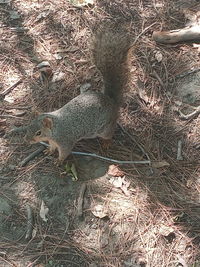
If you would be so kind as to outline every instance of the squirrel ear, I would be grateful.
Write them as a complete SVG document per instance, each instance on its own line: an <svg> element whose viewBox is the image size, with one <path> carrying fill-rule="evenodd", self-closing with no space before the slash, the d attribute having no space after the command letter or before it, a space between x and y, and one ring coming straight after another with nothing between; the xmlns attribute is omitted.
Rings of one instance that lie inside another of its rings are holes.
<svg viewBox="0 0 200 267"><path fill-rule="evenodd" d="M53 122L51 118L46 117L46 118L43 119L43 126L47 128L51 129L53 125Z"/></svg>

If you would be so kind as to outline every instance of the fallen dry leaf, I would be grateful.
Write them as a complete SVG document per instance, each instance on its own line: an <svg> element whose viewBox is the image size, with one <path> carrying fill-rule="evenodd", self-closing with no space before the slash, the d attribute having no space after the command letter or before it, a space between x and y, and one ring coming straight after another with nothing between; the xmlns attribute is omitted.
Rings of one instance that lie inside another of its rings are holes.
<svg viewBox="0 0 200 267"><path fill-rule="evenodd" d="M121 187L123 183L123 181L121 177L117 177L119 178L113 178L109 179L109 182L113 185L115 185L113 186L117 188L121 188Z"/></svg>
<svg viewBox="0 0 200 267"><path fill-rule="evenodd" d="M124 173L118 166L114 165L110 165L108 169L108 170L107 174L115 177L119 177L124 176Z"/></svg>
<svg viewBox="0 0 200 267"><path fill-rule="evenodd" d="M42 201L40 211L40 217L41 217L43 221L47 222L48 218L47 220L46 214L47 215L49 211L49 209L45 204L43 200Z"/></svg>
<svg viewBox="0 0 200 267"><path fill-rule="evenodd" d="M121 177L115 177L117 178L111 177L113 178L109 179L109 181L114 187L119 188L121 189L126 196L129 196L130 194L129 190L128 192L128 188L130 185L130 181L125 180L125 176Z"/></svg>
<svg viewBox="0 0 200 267"><path fill-rule="evenodd" d="M163 57L161 52L159 51L158 50L155 54L155 57L158 62L161 62Z"/></svg>
<svg viewBox="0 0 200 267"><path fill-rule="evenodd" d="M99 204L97 205L95 205L92 209L91 211L93 215L99 218L103 218L107 216L108 216L108 211L103 205Z"/></svg>

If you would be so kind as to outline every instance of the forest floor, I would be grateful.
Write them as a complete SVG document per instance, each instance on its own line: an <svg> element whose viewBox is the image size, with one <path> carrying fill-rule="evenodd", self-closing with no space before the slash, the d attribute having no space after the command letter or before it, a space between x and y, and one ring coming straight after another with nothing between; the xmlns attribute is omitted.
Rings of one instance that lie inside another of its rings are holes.
<svg viewBox="0 0 200 267"><path fill-rule="evenodd" d="M60 267L64 266L117 267L182 267L200 267L200 116L186 121L182 120L176 111L180 110L186 114L192 111L194 107L200 105L199 72L189 74L191 70L200 68L199 57L200 50L198 42L164 45L155 43L152 38L153 31L178 29L185 26L186 20L182 10L188 8L195 12L200 10L199 1L131 0L110 0L82 1L52 0L48 1L36 0L0 0L0 96L0 150L1 154L0 171L0 266L30 266ZM41 145L28 145L20 135L5 137L14 126L26 125L34 116L35 111L52 111L61 107L78 94L81 87L87 85L93 90L101 90L103 86L102 78L92 61L90 44L94 25L106 19L125 21L128 25L133 39L138 38L131 55L129 83L120 112L119 125L116 130L111 146L105 151L100 140L85 140L78 143L73 150L93 153L113 159L124 160L151 160L151 165L138 164L118 165L84 156L70 156L65 165L58 167L54 164L57 155L47 156L42 153L22 167L21 162ZM56 79L48 83L42 81L36 66L43 61L49 61ZM1 93L15 84L14 89L4 95ZM69 165L74 167L71 174L66 171ZM177 152L181 147L181 157L177 157Z"/></svg>

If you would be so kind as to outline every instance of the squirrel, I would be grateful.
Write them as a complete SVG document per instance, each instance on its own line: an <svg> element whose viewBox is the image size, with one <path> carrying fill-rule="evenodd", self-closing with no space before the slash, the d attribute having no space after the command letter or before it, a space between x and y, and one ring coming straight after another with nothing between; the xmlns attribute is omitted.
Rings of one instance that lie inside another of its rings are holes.
<svg viewBox="0 0 200 267"><path fill-rule="evenodd" d="M104 88L103 92L89 91L83 92L74 98L61 108L55 111L41 114L37 117L28 125L25 139L31 143L35 143L43 141L50 143L48 153L52 154L57 149L59 154L58 163L61 164L71 152L73 147L79 140L83 139L99 137L106 140L111 139L114 133L115 128L122 99L124 87L127 81L129 52L131 47L131 42L129 32L120 25L109 27L107 25L96 31L94 38L92 51L95 64L103 76Z"/></svg>

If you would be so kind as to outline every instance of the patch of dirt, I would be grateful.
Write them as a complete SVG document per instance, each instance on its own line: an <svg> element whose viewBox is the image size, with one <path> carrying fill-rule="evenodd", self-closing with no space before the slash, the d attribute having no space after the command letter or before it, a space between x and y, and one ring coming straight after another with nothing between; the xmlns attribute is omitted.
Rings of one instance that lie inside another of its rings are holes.
<svg viewBox="0 0 200 267"><path fill-rule="evenodd" d="M194 74L190 74L189 77L181 79L178 86L177 87L177 92L183 102L191 105L195 105L200 104L200 85L199 87L200 81L200 74L198 73Z"/></svg>

